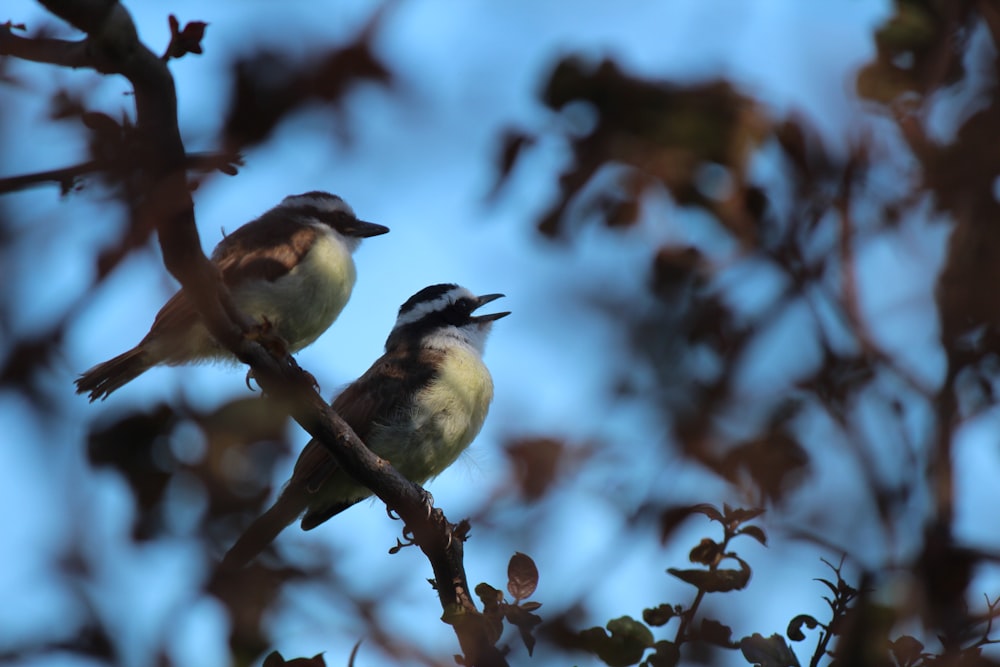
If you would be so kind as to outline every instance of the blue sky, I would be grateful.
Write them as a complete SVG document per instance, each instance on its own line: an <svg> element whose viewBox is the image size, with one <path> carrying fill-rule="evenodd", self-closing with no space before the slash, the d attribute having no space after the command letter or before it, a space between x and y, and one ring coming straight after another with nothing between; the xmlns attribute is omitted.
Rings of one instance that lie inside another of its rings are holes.
<svg viewBox="0 0 1000 667"><path fill-rule="evenodd" d="M800 112L818 126L831 146L843 145L858 125L881 127L851 95L852 73L872 56L871 31L888 12L888 2L813 0L632 2L627 11L605 2L518 1L453 3L442 0L412 0L391 4L374 44L399 81L395 91L366 87L355 92L343 118L352 140L346 145L332 138L336 124L323 112L302 112L268 143L249 153L238 178L212 177L194 195L204 247L292 193L324 188L342 195L363 218L391 226L392 234L367 241L356 256L360 278L351 302L334 327L298 357L330 396L378 356L399 304L419 288L438 281L459 282L480 293L502 291L513 315L497 324L486 354L498 389L487 426L467 456L428 487L452 519L475 512L507 479L500 444L509 435L564 434L576 443L613 442L607 465L638 455L654 459L629 471L628 484L594 466L566 484L561 502L588 521L586 532L557 515L526 515L524 544L476 528L465 552L469 580L503 583L506 559L515 550L529 551L542 571L538 599L556 608L555 594L597 571L607 572L589 596L605 620L688 594L682 585L652 574L685 562L687 548L707 527L697 522L677 536L677 549L639 540L625 557L615 547L624 534L617 510L649 496L720 503L731 493L720 482L644 446L656 421L636 407L604 408L619 332L571 297L583 284L613 293L634 291L653 243L669 239L698 241L705 231L684 221L665 226L652 219L624 234L588 229L568 248L555 249L537 238L531 223L555 197L555 172L568 157L565 146L548 139L530 154L496 204L486 204L499 129L513 124L538 130L552 120L533 96L558 55L574 52L613 57L635 74L684 81L727 76L779 116ZM127 260L76 317L52 380L65 404L59 424L36 424L24 419L19 397L0 393L0 429L14 445L0 449L0 504L3 524L20 554L53 554L60 534L83 525L123 555L97 576L107 590L105 612L122 624L135 647L128 664L145 665L141 649L148 638L169 630L177 662L192 666L223 664L225 618L220 606L198 594L200 562L184 540L136 548L126 536L132 510L125 485L108 473L81 474L83 421L184 393L194 401L211 405L245 393L242 369L213 366L154 370L95 407L71 393L76 373L137 343L174 287L152 248ZM233 56L267 43L299 49L347 41L372 13L372 2L130 3L142 38L157 51L168 41L165 15L209 22L204 54L173 63L179 94L181 128L189 150L209 150L226 102L217 87ZM23 278L29 267L6 260L0 275L23 305L17 332L42 326L74 301L95 253L120 224L85 192L61 200L52 188L9 196L1 204L37 212L25 222L23 247L35 249L32 266L52 276L44 284ZM918 220L865 249L858 267L868 285L865 313L884 316L874 333L930 384L940 380L928 266L939 266L946 227L932 220ZM311 534L287 531L282 544L329 543L341 572L373 571L399 585L401 624L419 646L446 656L455 643L424 581L430 570L417 553L386 556L399 528L377 507L365 503ZM13 69L34 83L6 110L23 130L0 158L2 175L70 164L83 149L74 131L48 122L42 113L49 76L72 87L97 88L92 100L114 114L128 103L124 81L18 63ZM749 617L732 621L738 633L781 630L794 612L821 613L820 590L806 582L825 573L813 549L778 536L770 550L746 544L745 557L759 567L749 590L730 600ZM273 642L287 657L327 651L332 665L344 660L360 630L343 610L314 591L294 591L273 619ZM0 586L27 603L0 610L0 625L12 635L46 631L55 618L73 614L38 560L19 558L8 550L9 567L0 568ZM808 318L792 316L775 326L758 368L746 370L747 395L763 383L778 394L785 379L810 363L808 350L784 354ZM767 286L762 267L738 265L722 278L732 298L746 303ZM851 463L833 455L818 485L833 497L849 497ZM784 597L776 608L747 602L767 590L786 590L794 580L800 605ZM6 2L9 18L34 25L41 10L24 0ZM974 480L992 469L960 447L960 469ZM969 484L968 506L998 500L990 484ZM966 427L970 440L998 418L990 412ZM866 507L845 499L844 528ZM779 179L764 155L758 168L763 179ZM363 650L364 664L380 664L373 648ZM663 202L654 212L675 218L678 212ZM408 624L411 613L431 621Z"/></svg>

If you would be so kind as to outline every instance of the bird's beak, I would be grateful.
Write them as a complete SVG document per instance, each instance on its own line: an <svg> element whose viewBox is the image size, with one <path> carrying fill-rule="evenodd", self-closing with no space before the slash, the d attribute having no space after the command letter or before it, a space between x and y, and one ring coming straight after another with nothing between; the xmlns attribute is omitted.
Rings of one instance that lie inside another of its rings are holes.
<svg viewBox="0 0 1000 667"><path fill-rule="evenodd" d="M347 236L351 236L361 238L366 238L381 235L390 231L388 227L379 224L362 221L363 220L353 219L338 225L338 231Z"/></svg>
<svg viewBox="0 0 1000 667"><path fill-rule="evenodd" d="M502 318L510 314L510 311L505 311L503 312L495 313L477 316L472 318L473 321L479 323L485 323L494 321ZM497 293L479 296L477 298L477 309L488 303L489 303L505 296L505 295Z"/></svg>

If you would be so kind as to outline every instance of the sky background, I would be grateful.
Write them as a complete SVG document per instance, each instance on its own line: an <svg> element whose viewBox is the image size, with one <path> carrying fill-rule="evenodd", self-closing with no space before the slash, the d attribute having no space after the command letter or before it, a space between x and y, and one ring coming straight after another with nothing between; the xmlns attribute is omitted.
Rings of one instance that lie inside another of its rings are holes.
<svg viewBox="0 0 1000 667"><path fill-rule="evenodd" d="M563 514L524 513L524 544L476 526L464 552L470 582L504 583L508 555L526 550L539 565L541 614L559 606L558 592L602 571L591 592L596 624L690 592L661 572L668 566L684 567L687 549L702 534L715 534L706 522L692 521L667 549L647 535L622 552L621 509L649 497L721 504L731 493L723 483L647 445L663 431L640 407L608 403L608 386L622 341L604 317L569 296L592 288L612 295L637 291L651 248L667 240L703 241L704 229L686 223L666 201L651 206L643 223L625 233L589 228L564 247L541 240L532 224L556 197L555 174L569 156L563 144L546 139L528 155L496 202L485 200L494 180L499 130L512 125L538 130L553 121L535 95L560 55L612 56L633 75L687 82L726 76L778 117L802 113L835 148L861 127L883 127L852 95L853 74L873 55L872 31L889 12L887 1L763 0L753 3L713 0L607 2L547 0L477 1L411 0L389 4L374 45L397 80L393 91L367 85L356 90L338 119L325 110L300 112L267 143L247 153L239 177L212 176L194 195L204 248L289 195L319 188L340 194L362 218L387 225L391 234L366 241L356 255L359 279L351 301L333 328L297 357L330 397L378 357L400 303L420 288L438 282L458 282L478 293L504 292L512 316L498 323L486 351L497 393L487 425L467 455L428 487L451 519L476 513L509 479L500 445L510 436L561 434L577 445L613 441L608 462L637 457L626 482L593 466L564 485L562 502L585 526ZM197 405L213 405L245 394L242 368L219 366L154 369L97 406L72 393L77 373L138 343L174 286L152 245L128 258L75 315L51 381L65 419L45 425L27 419L22 397L0 392L0 520L8 541L0 574L0 596L21 603L0 606L0 640L43 635L78 612L46 567L66 533L83 529L95 543L117 543L120 559L95 574L103 592L102 609L130 639L129 665L150 665L143 650L150 638L167 631L178 665L225 665L225 613L199 586L207 565L182 534L187 517L177 516L178 539L135 546L127 534L134 508L125 483L103 470L82 475L86 423L183 394ZM142 39L157 52L169 41L166 14L209 23L203 54L171 63L178 89L180 125L188 151L211 150L228 100L219 88L234 58L268 44L295 51L347 43L372 15L374 2L129 2ZM122 224L85 191L62 199L52 187L5 196L0 206L26 210L20 250L0 262L0 277L21 305L14 336L32 332L61 316L89 281L94 257ZM941 222L923 218L864 248L859 264L867 313L882 314L876 335L932 386L943 372L930 294L948 230ZM309 535L289 529L279 542L288 549L320 539L336 552L338 571L371 573L371 594L390 581L407 605L393 605L402 634L441 656L454 650L454 640L425 581L430 567L415 549L388 556L400 526L366 502ZM23 128L4 148L0 176L69 165L84 151L78 132L44 117L51 81L94 92L89 100L116 116L129 105L124 80L15 62L10 68L30 86L0 93L17 99L3 109L6 124ZM739 552L757 567L750 589L722 602L736 634L782 632L791 615L808 611L822 617L821 589L810 578L829 575L812 548L778 534L770 551L749 542ZM271 621L274 645L287 657L327 652L328 664L343 664L362 627L324 592L292 590ZM746 391L779 392L816 351L795 346L806 320L793 314L775 327L755 369L747 370ZM982 479L995 474L997 460L971 456L959 445L959 471L970 480L959 507L996 506L1000 493ZM850 497L851 464L831 455L817 484L845 504L839 520L848 526L864 508ZM749 305L771 288L762 269L742 265L723 278L731 297ZM33 2L7 0L1 17L34 26L44 14ZM993 410L967 426L963 439L994 431L1000 418ZM978 521L963 512L959 532L979 540ZM780 176L764 154L755 169L764 181ZM359 664L380 664L376 648L363 646ZM87 664L69 657L49 657L32 665ZM863 557L873 534L851 533ZM887 188L906 165L886 169ZM791 513L785 528L811 519ZM532 664L516 649L517 664Z"/></svg>

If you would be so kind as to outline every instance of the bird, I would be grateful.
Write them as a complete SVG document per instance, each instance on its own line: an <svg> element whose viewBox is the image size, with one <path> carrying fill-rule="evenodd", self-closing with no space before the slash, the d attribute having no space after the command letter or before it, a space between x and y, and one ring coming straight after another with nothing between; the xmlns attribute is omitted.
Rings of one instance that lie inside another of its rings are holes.
<svg viewBox="0 0 1000 667"><path fill-rule="evenodd" d="M406 478L420 485L444 471L468 447L481 430L493 397L493 379L482 357L493 322L509 315L509 311L475 315L477 309L505 295L495 294L477 295L453 282L426 286L403 303L385 345L384 355L334 399L331 405L372 452L387 460ZM230 572L247 564L301 515L301 528L308 531L372 494L370 490L354 480L338 467L332 454L314 438L302 450L289 479L273 505L249 526L225 555L219 567Z"/></svg>
<svg viewBox="0 0 1000 667"><path fill-rule="evenodd" d="M356 279L356 269L352 256L362 239L388 233L388 227L359 220L349 205L338 196L319 190L286 197L276 206L227 235L216 246L211 256L237 308L283 342L287 352L295 352L312 343L334 322L350 298ZM236 359L214 340L183 289L174 294L159 311L149 332L135 347L86 371L76 381L76 393L89 393L90 402L105 398L155 365L176 365L199 361Z"/></svg>

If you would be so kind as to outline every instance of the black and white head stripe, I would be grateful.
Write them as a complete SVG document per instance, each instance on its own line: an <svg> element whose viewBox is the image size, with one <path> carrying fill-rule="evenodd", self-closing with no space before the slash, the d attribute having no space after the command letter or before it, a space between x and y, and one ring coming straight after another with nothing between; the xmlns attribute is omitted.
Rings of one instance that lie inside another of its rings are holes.
<svg viewBox="0 0 1000 667"><path fill-rule="evenodd" d="M465 315L469 315L477 304L476 296L467 289L455 284L438 284L424 288L412 296L400 307L398 316L394 328L401 328L419 321L431 314L438 313L443 313L457 304L464 310ZM463 299L467 301L463 303L458 303Z"/></svg>
<svg viewBox="0 0 1000 667"><path fill-rule="evenodd" d="M401 345L417 345L421 347L448 350L457 344L470 346L481 354L493 321L511 314L505 311L477 316L473 314L478 308L503 296L502 294L490 294L477 296L467 289L452 283L435 285L425 288L414 295L401 306L395 325L386 342L386 350Z"/></svg>

